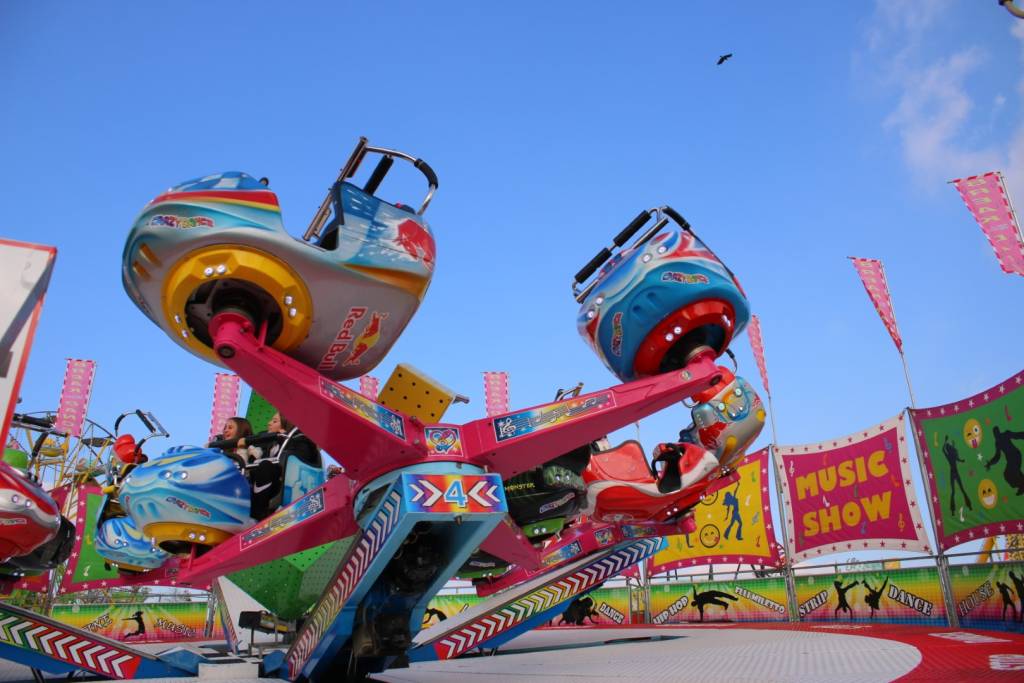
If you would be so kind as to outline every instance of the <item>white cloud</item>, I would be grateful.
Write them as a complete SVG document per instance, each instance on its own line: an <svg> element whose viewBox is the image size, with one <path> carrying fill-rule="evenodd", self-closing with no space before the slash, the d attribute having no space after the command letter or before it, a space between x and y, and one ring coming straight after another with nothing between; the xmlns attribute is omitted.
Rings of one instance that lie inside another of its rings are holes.
<svg viewBox="0 0 1024 683"><path fill-rule="evenodd" d="M950 47L945 55L934 56L938 37L932 38L943 21L953 21L949 0L922 2L914 0L876 0L875 13L866 31L868 55L860 60L862 66L868 65L878 82L899 92L896 107L883 121L885 129L899 136L905 162L918 181L927 186L933 186L950 179L992 170L1003 170L1018 208L1024 200L1024 122L992 127L1000 139L983 145L974 137L982 124L1003 110L1020 111L1024 103L1024 77L1013 84L1021 101L1012 103L1002 93L995 96L994 105L977 106L971 90L971 79L984 69L997 68L1008 74L1024 74L1024 21L1011 20L1008 27L1012 35L1020 42L1019 65L997 65L987 50L979 45Z"/></svg>

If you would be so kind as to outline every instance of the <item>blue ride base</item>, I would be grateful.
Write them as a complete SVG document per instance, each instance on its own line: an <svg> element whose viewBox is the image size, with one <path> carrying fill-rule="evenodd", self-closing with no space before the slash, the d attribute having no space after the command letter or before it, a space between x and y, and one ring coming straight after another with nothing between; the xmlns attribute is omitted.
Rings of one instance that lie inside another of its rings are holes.
<svg viewBox="0 0 1024 683"><path fill-rule="evenodd" d="M370 514L360 515L361 533L340 563L336 574L276 670L265 660L265 673L282 675L293 681L344 679L358 674L384 670L412 645L412 637L419 631L428 602L505 517L507 509L501 477L472 466L453 463L420 465L394 473L366 499ZM417 558L430 556L441 560L421 576L417 576Z"/></svg>

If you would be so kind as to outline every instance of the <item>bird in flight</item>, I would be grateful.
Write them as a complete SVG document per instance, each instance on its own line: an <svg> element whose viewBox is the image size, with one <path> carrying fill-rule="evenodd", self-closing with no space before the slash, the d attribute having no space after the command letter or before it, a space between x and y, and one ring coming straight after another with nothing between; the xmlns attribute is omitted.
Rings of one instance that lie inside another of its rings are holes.
<svg viewBox="0 0 1024 683"><path fill-rule="evenodd" d="M731 53L727 53L729 54L722 55L718 58L717 63L717 65L721 65L726 61L732 57L734 55Z"/></svg>

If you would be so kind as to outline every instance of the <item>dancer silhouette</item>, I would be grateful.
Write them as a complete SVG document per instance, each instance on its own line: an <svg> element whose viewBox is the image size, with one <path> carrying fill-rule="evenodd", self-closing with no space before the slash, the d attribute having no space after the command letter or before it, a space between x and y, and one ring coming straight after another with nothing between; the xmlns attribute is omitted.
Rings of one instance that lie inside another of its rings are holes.
<svg viewBox="0 0 1024 683"><path fill-rule="evenodd" d="M131 618L121 619L124 621L134 621L137 623L136 630L122 636L122 641L132 637L143 636L146 632L146 628L143 619L143 611L136 611Z"/></svg>
<svg viewBox="0 0 1024 683"><path fill-rule="evenodd" d="M956 510L955 501L955 496L956 492L955 485L959 485L963 497L968 509L973 509L972 504L966 493L958 468L958 463L965 463L964 459L960 456L955 446L950 440L946 434L942 448L944 454L949 464L950 470L950 513L954 515Z"/></svg>
<svg viewBox="0 0 1024 683"><path fill-rule="evenodd" d="M706 605L716 605L722 607L727 611L730 605L722 600L722 598L734 601L738 601L737 597L727 593L715 590L709 590L698 594L695 584L693 587L693 598L692 605L698 609L700 616L700 621L703 622L704 618L704 609Z"/></svg>
<svg viewBox="0 0 1024 683"><path fill-rule="evenodd" d="M723 501L726 511L726 519L731 518L724 532L724 537L728 539L734 524L737 524L736 540L743 540L742 533L743 521L739 512L739 503L735 494L738 493L739 484L738 482L733 492L726 491Z"/></svg>
<svg viewBox="0 0 1024 683"><path fill-rule="evenodd" d="M595 617L599 616L597 612L593 608L594 603L592 598L588 597L584 597L575 599L564 612L561 617L560 625L568 624L580 626L583 626L588 617L592 623L597 624Z"/></svg>
<svg viewBox="0 0 1024 683"><path fill-rule="evenodd" d="M852 611L847 601L846 594L848 590L858 585L859 581L855 581L847 586L843 587L840 581L836 580L834 584L837 593L838 601L838 605L834 612L834 616L838 618L838 614L841 610L847 612L851 619L853 616Z"/></svg>
<svg viewBox="0 0 1024 683"><path fill-rule="evenodd" d="M993 426L993 432L995 451L993 457L985 465L986 471L999 461L1001 456L1005 458L1005 464L1003 476L1008 485L1015 488L1018 495L1024 494L1024 473L1022 473L1022 454L1020 450L1012 441L1017 440L1024 440L1024 432L1001 431L998 426Z"/></svg>
<svg viewBox="0 0 1024 683"><path fill-rule="evenodd" d="M996 583L1003 600L1002 620L1006 621L1006 611L1008 606L1013 612L1013 621L1017 622L1017 608L1015 603L1012 589L1007 585L1001 582Z"/></svg>
<svg viewBox="0 0 1024 683"><path fill-rule="evenodd" d="M880 599L887 585L888 577L886 577L883 583L877 591L873 589L866 580L862 582L868 593L864 600L869 606L871 610L870 618L874 618L876 612L880 607Z"/></svg>
<svg viewBox="0 0 1024 683"><path fill-rule="evenodd" d="M1011 569L1009 576L1015 587L1017 596L1020 603L1020 608L1018 611L1018 622L1024 621L1024 577L1018 577Z"/></svg>

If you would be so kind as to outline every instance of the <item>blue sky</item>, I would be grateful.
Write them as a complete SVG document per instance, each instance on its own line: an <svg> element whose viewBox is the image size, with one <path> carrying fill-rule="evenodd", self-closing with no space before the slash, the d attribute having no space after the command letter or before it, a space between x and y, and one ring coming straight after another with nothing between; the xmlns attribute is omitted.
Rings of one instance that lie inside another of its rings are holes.
<svg viewBox="0 0 1024 683"><path fill-rule="evenodd" d="M120 253L133 217L156 193L181 180L228 169L270 176L293 235L302 231L359 134L428 159L442 179L428 216L438 240L438 270L421 310L375 374L385 379L396 362L410 362L474 400L446 416L457 423L483 416L481 371L508 370L515 408L547 402L558 388L584 381L588 391L616 383L577 335L570 277L641 208L670 202L737 274L762 321L780 443L805 443L846 434L895 415L908 401L899 358L846 257L856 255L884 260L919 404L942 404L995 384L1021 368L1024 280L1004 274L948 179L1002 169L1020 206L1024 201L1024 24L991 2L888 0L876 4L803 2L781 9L762 3L519 3L246 3L4 3L0 9L0 183L5 198L0 236L58 246L58 259L22 392L24 410L55 408L66 356L99 361L90 417L108 425L120 412L140 406L159 415L178 443L200 442L207 435L214 368L172 345L130 302L119 284ZM643 421L640 438L649 449L689 422L679 406ZM734 343L743 374L760 386L745 334ZM419 198L411 176L394 199ZM714 61L726 51L736 55L720 67Z"/></svg>

